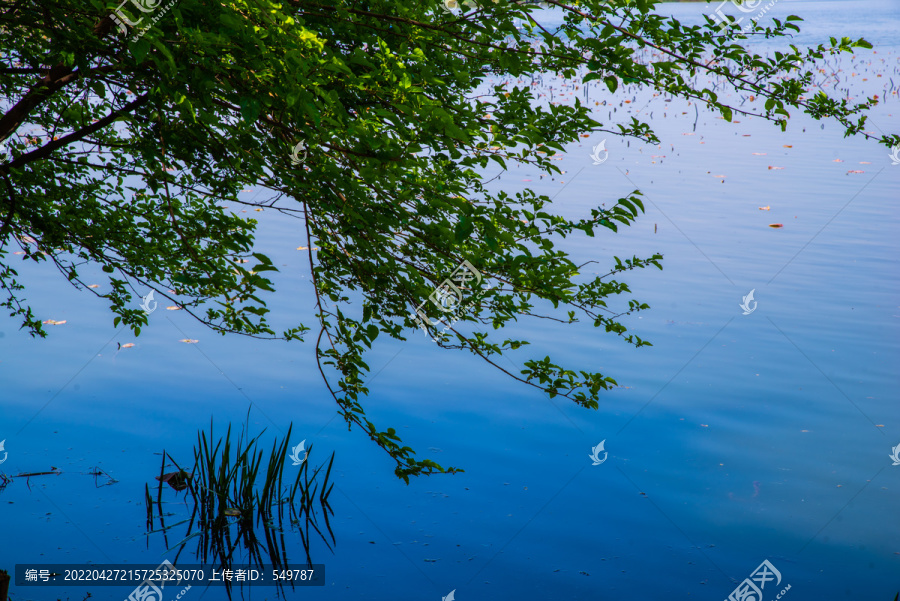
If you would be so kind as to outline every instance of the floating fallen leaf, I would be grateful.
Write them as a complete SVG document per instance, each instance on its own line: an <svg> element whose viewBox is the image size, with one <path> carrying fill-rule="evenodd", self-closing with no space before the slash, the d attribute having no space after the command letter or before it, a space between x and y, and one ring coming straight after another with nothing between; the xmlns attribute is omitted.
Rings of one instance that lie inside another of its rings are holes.
<svg viewBox="0 0 900 601"><path fill-rule="evenodd" d="M194 339L182 339L178 341L181 342L190 344L194 344L199 342L198 340Z"/></svg>
<svg viewBox="0 0 900 601"><path fill-rule="evenodd" d="M87 285L88 288L97 288L100 286L96 284L90 284L92 285Z"/></svg>
<svg viewBox="0 0 900 601"><path fill-rule="evenodd" d="M189 474L183 470L179 470L181 471L168 473L161 476L156 476L155 479L168 484L177 491L185 490L188 487L187 482L190 478L190 474Z"/></svg>
<svg viewBox="0 0 900 601"><path fill-rule="evenodd" d="M783 170L784 168L785 167L772 166L768 166L768 169L771 170Z"/></svg>
<svg viewBox="0 0 900 601"><path fill-rule="evenodd" d="M871 164L871 162L866 161L862 161L858 164Z"/></svg>
<svg viewBox="0 0 900 601"><path fill-rule="evenodd" d="M864 171L860 170L850 170L846 173L849 174L860 174L865 173Z"/></svg>
<svg viewBox="0 0 900 601"><path fill-rule="evenodd" d="M261 208L256 208L255 211L257 212L261 212L265 209Z"/></svg>
<svg viewBox="0 0 900 601"><path fill-rule="evenodd" d="M764 207L759 207L759 210L763 210L766 211L770 210L770 206L766 206Z"/></svg>
<svg viewBox="0 0 900 601"><path fill-rule="evenodd" d="M239 516L241 515L241 511L239 509L233 508L227 508L223 510L223 514L226 516Z"/></svg>
<svg viewBox="0 0 900 601"><path fill-rule="evenodd" d="M236 262L241 264L249 262L249 260L247 259L236 259Z"/></svg>
<svg viewBox="0 0 900 601"><path fill-rule="evenodd" d="M166 309L171 311L180 310L182 309L182 307L175 305L171 306L167 306Z"/></svg>
<svg viewBox="0 0 900 601"><path fill-rule="evenodd" d="M724 175L713 175L713 177L721 179L727 177Z"/></svg>
<svg viewBox="0 0 900 601"><path fill-rule="evenodd" d="M775 223L773 224L769 224L769 227L776 228L782 228L783 226L783 224L779 223Z"/></svg>
<svg viewBox="0 0 900 601"><path fill-rule="evenodd" d="M131 348L135 346L135 344L133 343L125 343L127 344L123 344L118 348Z"/></svg>
<svg viewBox="0 0 900 601"><path fill-rule="evenodd" d="M23 251L17 251L12 254L19 255L23 255L26 253Z"/></svg>
<svg viewBox="0 0 900 601"><path fill-rule="evenodd" d="M791 148L794 146L790 145L783 145L784 148Z"/></svg>
<svg viewBox="0 0 900 601"><path fill-rule="evenodd" d="M834 159L833 162L844 162L843 160L839 159Z"/></svg>
<svg viewBox="0 0 900 601"><path fill-rule="evenodd" d="M587 138L591 137L590 136L590 134L583 134L582 137Z"/></svg>
<svg viewBox="0 0 900 601"><path fill-rule="evenodd" d="M308 247L300 246L302 247L299 247L295 250L309 250L309 247ZM317 247L313 247L312 250L319 250L319 248Z"/></svg>
<svg viewBox="0 0 900 601"><path fill-rule="evenodd" d="M709 426L705 424L700 424L701 427L704 427L708 428Z"/></svg>
<svg viewBox="0 0 900 601"><path fill-rule="evenodd" d="M764 153L754 152L753 155L760 156L764 156L768 153Z"/></svg>
<svg viewBox="0 0 900 601"><path fill-rule="evenodd" d="M59 321L51 319L49 319L42 322L43 324L54 325L61 325L67 323L67 320L63 320Z"/></svg>

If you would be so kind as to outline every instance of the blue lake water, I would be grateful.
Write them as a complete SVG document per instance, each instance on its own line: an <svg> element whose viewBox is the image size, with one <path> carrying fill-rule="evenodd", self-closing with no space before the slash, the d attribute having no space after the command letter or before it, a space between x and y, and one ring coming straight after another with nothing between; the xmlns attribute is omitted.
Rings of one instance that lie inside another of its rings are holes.
<svg viewBox="0 0 900 601"><path fill-rule="evenodd" d="M242 423L251 403L249 430L281 435L293 422L295 441L314 445L314 464L335 451L335 552L314 544L313 560L326 564L327 586L305 589L289 598L436 600L455 590L456 599L723 599L766 558L780 571L787 599L891 600L900 587L900 470L888 456L900 440L898 373L900 321L900 165L892 165L887 149L863 138L844 138L840 126L795 115L785 132L759 119L736 116L732 125L683 101L668 102L625 87L614 97L596 85L588 94L601 120L637 112L650 119L663 144L657 147L596 134L569 148L558 165L567 173L550 180L515 167L493 185L512 191L528 186L555 197L558 210L574 216L640 188L648 211L635 226L593 238L570 238L561 243L577 262L598 261L584 271L607 272L613 258L664 254L664 270L640 270L621 277L651 309L626 319L630 329L655 346L636 349L588 326L560 328L522 320L513 330L534 343L512 355L506 367L548 354L570 368L598 369L619 382L595 412L537 393L467 355L441 350L420 332L403 344L383 337L367 359L375 375L365 407L380 428L393 427L419 454L466 473L398 482L390 459L357 430L348 432L315 367L312 343L278 343L215 335L178 311L156 310L138 340L117 329L102 301L71 289L57 273L22 266L31 302L41 319L67 320L45 340L32 340L9 318L0 319L0 438L9 457L0 470L11 475L59 468L63 475L17 479L0 494L0 569L24 563L154 563L164 558L161 538L145 536L144 485L158 473L162 449L188 462L198 429ZM845 58L839 78L858 97L877 94L885 101L872 111L868 129L876 134L900 132L900 4L887 1L780 1L767 15L805 17L796 45L824 43L829 35L865 36L876 48ZM300 222L262 211L260 246L280 268L278 294L269 300L275 324L312 323L313 302ZM13 599L82 598L82 590L12 588ZM583 97L584 89L545 78L542 87L560 103ZM715 3L664 6L685 23L696 23ZM95 599L123 599L131 589L88 588ZM593 166L589 149L605 137L610 159ZM99 488L88 471L96 465L119 481ZM608 460L596 467L587 456L603 440ZM223 599L221 590L193 589L188 598ZM738 305L754 289L757 308L746 316ZM275 598L271 589L258 589L251 598ZM771 48L762 39L751 43L760 53ZM299 542L291 559L303 559Z"/></svg>

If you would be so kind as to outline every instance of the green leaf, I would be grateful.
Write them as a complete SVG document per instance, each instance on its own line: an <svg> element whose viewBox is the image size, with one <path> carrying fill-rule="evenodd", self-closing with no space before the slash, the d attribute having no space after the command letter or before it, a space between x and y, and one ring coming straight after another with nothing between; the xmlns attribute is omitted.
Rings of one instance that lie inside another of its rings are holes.
<svg viewBox="0 0 900 601"><path fill-rule="evenodd" d="M129 45L131 52L135 59L136 63L140 64L145 60L151 48L150 42L143 37Z"/></svg>
<svg viewBox="0 0 900 601"><path fill-rule="evenodd" d="M605 77L604 76L604 81L609 89L611 93L615 93L618 87L618 79L614 76L610 75Z"/></svg>

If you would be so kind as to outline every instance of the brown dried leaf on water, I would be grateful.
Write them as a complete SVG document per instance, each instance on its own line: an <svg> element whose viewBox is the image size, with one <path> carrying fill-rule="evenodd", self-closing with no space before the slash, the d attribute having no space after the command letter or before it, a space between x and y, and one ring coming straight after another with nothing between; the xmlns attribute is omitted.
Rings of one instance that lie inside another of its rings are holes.
<svg viewBox="0 0 900 601"><path fill-rule="evenodd" d="M97 288L100 286L96 284L90 284L92 285L87 285L87 287L92 289Z"/></svg>
<svg viewBox="0 0 900 601"><path fill-rule="evenodd" d="M785 167L773 166L769 165L768 168L770 170L783 170L784 168Z"/></svg>
<svg viewBox="0 0 900 601"><path fill-rule="evenodd" d="M309 250L309 247L301 246L296 249L297 250ZM318 247L314 247L313 246L312 250L316 251L320 249Z"/></svg>
<svg viewBox="0 0 900 601"><path fill-rule="evenodd" d="M225 516L239 516L241 515L241 511L239 509L235 508L227 508L223 510L223 512Z"/></svg>
<svg viewBox="0 0 900 601"><path fill-rule="evenodd" d="M759 210L763 210L766 211L770 210L770 206L766 206L764 207L759 207Z"/></svg>
<svg viewBox="0 0 900 601"><path fill-rule="evenodd" d="M834 159L833 162L845 162L841 159Z"/></svg>
<svg viewBox="0 0 900 601"><path fill-rule="evenodd" d="M859 174L866 173L862 170L850 170L846 173L849 174Z"/></svg>
<svg viewBox="0 0 900 601"><path fill-rule="evenodd" d="M760 156L764 156L768 153L764 153L754 152L753 155Z"/></svg>
<svg viewBox="0 0 900 601"><path fill-rule="evenodd" d="M180 310L182 309L182 307L175 305L171 305L173 306L167 306L166 309L171 311Z"/></svg>
<svg viewBox="0 0 900 601"><path fill-rule="evenodd" d="M43 324L54 325L61 325L67 323L67 320L63 320L59 321L51 319L49 319L42 322Z"/></svg>
<svg viewBox="0 0 900 601"><path fill-rule="evenodd" d="M121 344L120 348L131 348L135 346L135 345L136 344L132 343Z"/></svg>
<svg viewBox="0 0 900 601"><path fill-rule="evenodd" d="M769 227L774 228L782 228L783 226L783 224L779 223L775 223L773 224L769 224Z"/></svg>
<svg viewBox="0 0 900 601"><path fill-rule="evenodd" d="M265 209L261 208L256 208L255 211L257 212L261 212Z"/></svg>
<svg viewBox="0 0 900 601"><path fill-rule="evenodd" d="M783 145L784 148L793 148L793 146L791 145Z"/></svg>
<svg viewBox="0 0 900 601"><path fill-rule="evenodd" d="M199 342L197 339L182 339L178 341L181 342L189 344L195 344Z"/></svg>
<svg viewBox="0 0 900 601"><path fill-rule="evenodd" d="M190 478L190 474L181 469L180 471L167 473L160 476L156 476L155 479L167 484L175 490L180 491L185 489L188 487L187 482Z"/></svg>

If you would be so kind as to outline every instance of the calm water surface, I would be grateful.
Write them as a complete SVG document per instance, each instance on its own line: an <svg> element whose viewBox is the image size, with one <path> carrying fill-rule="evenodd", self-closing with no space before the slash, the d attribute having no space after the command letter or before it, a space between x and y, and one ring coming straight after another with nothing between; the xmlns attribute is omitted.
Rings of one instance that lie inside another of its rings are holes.
<svg viewBox="0 0 900 601"><path fill-rule="evenodd" d="M313 559L326 564L327 587L302 590L305 599L438 599L455 589L456 599L723 599L766 558L781 571L788 599L891 599L900 588L900 469L887 457L900 440L897 367L900 302L898 211L900 172L881 145L843 137L840 127L795 116L785 133L759 119L740 117L731 125L682 101L667 102L626 88L613 100L596 86L587 92L600 120L637 112L652 120L661 148L608 137L609 161L593 166L588 154L599 134L571 147L559 165L567 173L550 180L516 167L496 183L511 191L527 186L554 196L565 214L581 214L639 188L645 193L646 216L619 234L563 242L577 261L596 261L585 272L606 272L614 256L665 254L664 270L631 272L625 278L637 298L653 307L626 323L655 346L638 350L589 327L561 329L522 321L515 329L534 342L531 350L510 357L516 363L548 354L571 367L601 370L623 386L608 393L596 412L524 388L466 355L441 351L419 332L405 344L383 340L367 360L375 373L366 409L377 426L397 428L405 443L441 463L465 468L462 474L396 482L389 459L358 431L347 432L314 366L312 344L276 343L214 335L178 312L156 310L139 340L113 328L107 309L90 295L73 291L55 274L22 266L32 304L41 319L68 320L46 340L31 340L9 319L0 322L1 438L6 440L5 474L61 469L64 475L17 480L0 494L0 568L28 562L160 563L165 549L159 537L145 538L143 490L158 469L162 449L188 462L198 428L242 422L251 402L250 430L280 436L293 421L296 440L315 444L314 462L335 451L335 552L316 546ZM797 45L825 42L828 35L864 36L877 46L844 62L840 86L887 100L871 113L870 132L900 132L900 98L889 89L900 82L900 5L884 1L781 2L768 15L798 14L807 19ZM279 294L270 302L276 324L310 323L313 305L300 222L261 212L260 246L281 268ZM83 598L82 589L14 590L14 599ZM707 4L677 4L664 7L687 23L698 22ZM585 93L546 78L541 88L567 103ZM94 599L123 599L131 589L90 588ZM119 481L98 489L88 470L97 465ZM604 439L607 462L593 467L587 455ZM748 316L737 305L752 288L759 306ZM222 598L221 591L194 588L189 598ZM273 598L271 589L258 589L251 598Z"/></svg>

